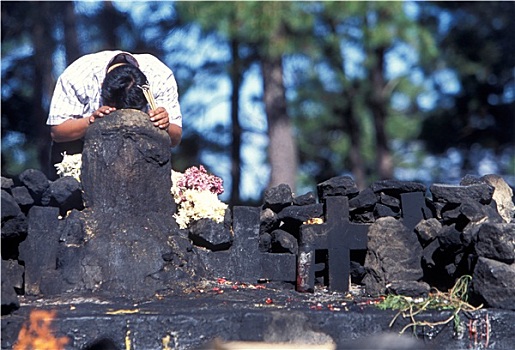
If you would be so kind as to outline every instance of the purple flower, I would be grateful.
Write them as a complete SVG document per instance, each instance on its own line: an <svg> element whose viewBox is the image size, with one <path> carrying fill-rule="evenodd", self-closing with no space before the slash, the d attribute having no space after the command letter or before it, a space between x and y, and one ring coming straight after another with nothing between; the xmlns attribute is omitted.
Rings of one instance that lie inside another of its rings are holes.
<svg viewBox="0 0 515 350"><path fill-rule="evenodd" d="M177 186L180 188L191 189L199 191L203 191L207 190L218 195L224 193L223 183L222 179L212 174L208 174L205 168L201 164L198 168L194 166L187 169L182 177L178 181Z"/></svg>

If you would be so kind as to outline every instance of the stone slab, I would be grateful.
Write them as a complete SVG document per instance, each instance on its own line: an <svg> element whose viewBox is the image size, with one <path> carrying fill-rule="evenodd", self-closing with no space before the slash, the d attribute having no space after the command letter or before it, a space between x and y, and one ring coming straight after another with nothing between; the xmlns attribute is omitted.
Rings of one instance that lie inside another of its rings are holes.
<svg viewBox="0 0 515 350"><path fill-rule="evenodd" d="M122 299L103 299L99 296L63 297L52 299L20 298L21 308L9 316L2 316L2 349L11 349L23 324L27 321L31 310L51 310L57 313L51 324L55 337L69 337L66 349L90 349L89 345L102 339L109 339L120 349L206 349L216 339L225 342L249 342L270 343L283 342L301 344L333 344L335 349L357 348L378 349L392 348L399 349L483 349L487 344L489 349L512 349L515 339L513 328L515 321L515 311L488 309L461 315L461 324L465 330L458 338L454 334L452 322L446 325L433 327L417 327L416 336L409 329L402 338L396 336L409 320L399 317L392 327L388 326L397 312L379 310L371 300L349 299L346 295L330 292L301 293L267 284L259 285L240 284L223 281L200 288L160 297L144 302L136 303ZM451 316L450 311L433 311L420 314L417 318L430 322L441 321ZM477 338L467 331L473 326L477 333ZM384 345L387 338L394 342L388 348ZM274 348L271 344L261 348ZM488 338L480 335L487 332Z"/></svg>

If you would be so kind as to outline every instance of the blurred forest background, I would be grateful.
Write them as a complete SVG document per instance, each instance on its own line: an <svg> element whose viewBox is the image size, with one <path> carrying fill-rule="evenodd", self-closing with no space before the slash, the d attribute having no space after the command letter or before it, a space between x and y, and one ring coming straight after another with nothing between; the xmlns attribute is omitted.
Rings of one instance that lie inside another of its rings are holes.
<svg viewBox="0 0 515 350"><path fill-rule="evenodd" d="M174 70L179 87L184 126L182 144L173 151L173 168L178 171L201 164L224 180L225 193L221 198L232 205L259 203L267 187L287 182L298 195L315 189L316 184L338 175L351 175L361 189L379 179L393 178L431 183L455 183L465 175L499 174L513 186L515 179L515 2L349 2L177 2L159 1L17 2L1 1L2 176L13 177L29 167L47 171L50 141L46 118L56 79L66 66L82 55L106 49L120 49L136 53L152 53Z"/></svg>

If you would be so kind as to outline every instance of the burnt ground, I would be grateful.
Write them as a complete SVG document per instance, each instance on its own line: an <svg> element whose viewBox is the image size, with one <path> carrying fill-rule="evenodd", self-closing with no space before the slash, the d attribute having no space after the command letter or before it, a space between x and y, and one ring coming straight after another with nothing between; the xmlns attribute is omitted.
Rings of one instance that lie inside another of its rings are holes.
<svg viewBox="0 0 515 350"><path fill-rule="evenodd" d="M354 286L349 294L334 293L319 289L312 293L297 293L292 286L271 283L247 284L219 279L192 287L178 286L149 300L135 301L122 298L104 298L100 295L68 295L50 299L20 297L20 308L10 315L2 317L2 349L11 349L32 310L55 310L56 315L51 324L55 337L65 337L69 339L65 349L224 349L214 343L229 345L239 343L230 349L245 349L249 342L259 342L266 350L275 348L270 343L286 342L298 344L295 349L313 348L315 344L324 344L333 349L512 349L515 342L513 327L515 323L515 312L507 310L484 309L474 312L460 314L461 331L457 334L452 322L434 327L420 326L414 330L410 328L401 336L397 335L410 319L399 317L390 328L390 323L397 312L390 310L384 311L377 308L378 300L364 297L359 289ZM449 311L432 310L416 316L418 321L437 322L448 318L453 314Z"/></svg>

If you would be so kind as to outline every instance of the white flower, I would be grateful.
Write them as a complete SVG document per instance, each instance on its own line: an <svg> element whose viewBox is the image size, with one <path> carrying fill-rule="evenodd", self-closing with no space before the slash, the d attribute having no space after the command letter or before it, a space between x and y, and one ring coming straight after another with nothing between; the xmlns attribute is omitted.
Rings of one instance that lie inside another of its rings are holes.
<svg viewBox="0 0 515 350"><path fill-rule="evenodd" d="M61 177L68 176L73 176L76 180L80 182L80 178L82 161L82 154L67 155L65 151L62 155L63 155L63 159L61 163L57 163L54 165L57 171L57 174Z"/></svg>
<svg viewBox="0 0 515 350"><path fill-rule="evenodd" d="M205 218L213 220L218 223L223 222L227 205L219 200L216 194L209 191L199 191L190 189L186 189L182 194L183 198L185 198L178 203L178 212L173 216L181 229L186 229L191 222Z"/></svg>

